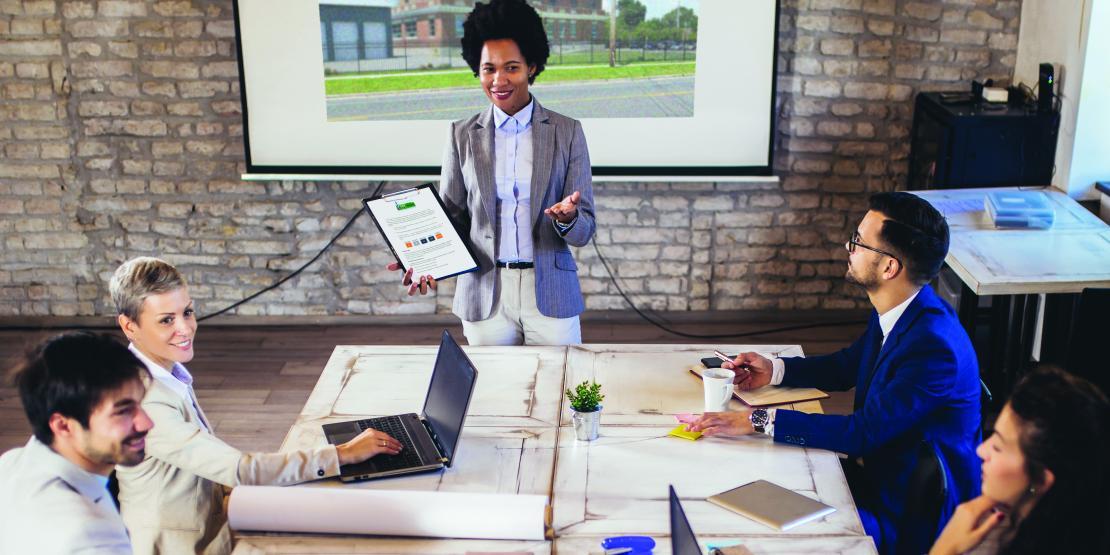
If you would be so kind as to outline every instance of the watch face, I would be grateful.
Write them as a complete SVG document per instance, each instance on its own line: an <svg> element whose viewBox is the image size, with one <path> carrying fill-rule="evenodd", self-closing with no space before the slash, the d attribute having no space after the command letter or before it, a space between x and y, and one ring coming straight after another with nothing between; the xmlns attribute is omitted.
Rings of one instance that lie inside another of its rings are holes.
<svg viewBox="0 0 1110 555"><path fill-rule="evenodd" d="M764 426L769 422L769 417L768 412L764 409L757 409L751 413L751 421L754 426Z"/></svg>

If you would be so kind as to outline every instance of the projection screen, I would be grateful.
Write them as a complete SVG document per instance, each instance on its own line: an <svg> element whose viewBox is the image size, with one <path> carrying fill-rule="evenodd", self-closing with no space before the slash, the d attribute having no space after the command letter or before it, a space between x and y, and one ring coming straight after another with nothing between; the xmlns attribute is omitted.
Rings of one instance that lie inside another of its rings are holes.
<svg viewBox="0 0 1110 555"><path fill-rule="evenodd" d="M474 0L238 0L234 1L248 174L347 175L421 179L436 178L450 123L489 108L478 80L462 59L459 44L463 22ZM670 177L771 175L778 2L772 0L530 0L543 19L551 47L548 65L529 90L544 107L582 121L595 176ZM610 25L616 28L614 45L610 44Z"/></svg>

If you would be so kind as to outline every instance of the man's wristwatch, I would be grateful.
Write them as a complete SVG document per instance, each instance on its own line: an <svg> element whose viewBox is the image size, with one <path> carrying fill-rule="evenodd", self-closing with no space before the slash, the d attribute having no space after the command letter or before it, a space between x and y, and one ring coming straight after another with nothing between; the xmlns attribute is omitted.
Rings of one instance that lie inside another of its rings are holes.
<svg viewBox="0 0 1110 555"><path fill-rule="evenodd" d="M768 412L766 409L759 408L752 411L750 414L749 418L755 432L761 434L765 433L765 428L769 421L770 420Z"/></svg>

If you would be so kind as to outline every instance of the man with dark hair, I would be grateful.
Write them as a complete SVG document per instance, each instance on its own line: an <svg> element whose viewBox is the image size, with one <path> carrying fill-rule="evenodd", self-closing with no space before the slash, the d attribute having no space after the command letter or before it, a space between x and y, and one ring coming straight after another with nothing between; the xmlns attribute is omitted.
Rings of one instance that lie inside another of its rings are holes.
<svg viewBox="0 0 1110 555"><path fill-rule="evenodd" d="M974 450L980 436L979 377L975 353L952 308L926 285L938 272L948 251L949 233L943 217L923 199L905 192L873 194L869 210L845 246L849 253L846 280L863 288L875 309L864 335L844 350L823 357L768 359L756 353L744 353L723 367L737 369L737 387L748 390L769 384L843 391L856 387L854 409L851 415L806 414L782 408L705 414L690 428L710 434L738 435L761 432L779 442L837 451L851 457L845 468L864 526L882 553L924 553L959 503L977 495L980 481L979 462ZM940 464L945 495L937 522L914 522L906 508L923 500L908 498L908 485L923 452Z"/></svg>
<svg viewBox="0 0 1110 555"><path fill-rule="evenodd" d="M129 535L107 489L108 476L116 464L128 466L140 463L145 455L145 435L154 425L140 406L145 392L145 366L125 347L108 335L72 333L57 336L36 347L11 374L34 434L25 447L9 450L0 460L0 553L70 554L75 553L131 554Z"/></svg>

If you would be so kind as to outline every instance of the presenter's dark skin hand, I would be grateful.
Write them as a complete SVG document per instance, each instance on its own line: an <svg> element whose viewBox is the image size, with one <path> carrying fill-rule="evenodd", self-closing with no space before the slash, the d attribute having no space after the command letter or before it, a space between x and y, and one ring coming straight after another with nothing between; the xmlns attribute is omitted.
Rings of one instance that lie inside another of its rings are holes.
<svg viewBox="0 0 1110 555"><path fill-rule="evenodd" d="M744 391L760 388L769 384L773 373L773 366L770 360L754 352L746 352L739 355L731 362L722 362L722 368L733 370L737 373L734 382L737 388Z"/></svg>
<svg viewBox="0 0 1110 555"><path fill-rule="evenodd" d="M563 201L559 202L544 210L545 214L550 217L561 223L570 223L577 215L577 205L580 199L580 192L576 191L565 198Z"/></svg>
<svg viewBox="0 0 1110 555"><path fill-rule="evenodd" d="M422 296L436 289L436 280L430 275L421 276L418 280L414 280L413 271L411 267L404 275L402 281L402 285L408 288L408 295L411 296L419 292ZM402 268L398 262L392 262L387 265L387 269L391 271L398 271Z"/></svg>

